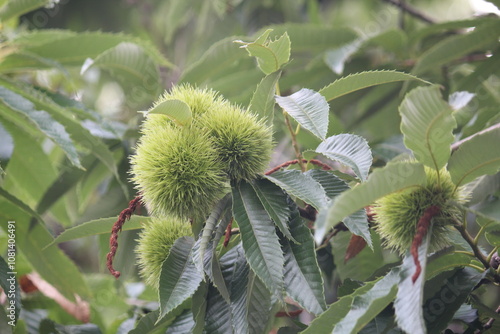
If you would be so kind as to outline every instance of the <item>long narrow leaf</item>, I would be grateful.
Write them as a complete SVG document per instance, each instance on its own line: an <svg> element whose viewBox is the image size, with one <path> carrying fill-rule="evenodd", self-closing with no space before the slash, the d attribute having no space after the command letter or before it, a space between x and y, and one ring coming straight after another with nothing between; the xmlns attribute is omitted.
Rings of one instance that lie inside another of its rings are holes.
<svg viewBox="0 0 500 334"><path fill-rule="evenodd" d="M233 186L233 214L240 228L243 246L247 260L251 267L262 280L270 291L279 298L282 298L283 284L283 271L284 259L274 225L271 219L262 205L258 197L250 184L243 182L238 185Z"/></svg>
<svg viewBox="0 0 500 334"><path fill-rule="evenodd" d="M316 315L322 313L326 308L326 303L324 297L323 281L316 257L315 245L310 231L305 225L295 206L289 223L292 235L300 244L294 243L288 240L282 240L282 244L285 260L284 276L286 293L308 311Z"/></svg>
<svg viewBox="0 0 500 334"><path fill-rule="evenodd" d="M221 219L225 214L231 207L231 198L229 194L219 201L212 211L206 222L201 235L195 243L193 247L193 259L195 264L201 273L203 271L203 267L204 255L210 243L214 237L215 231Z"/></svg>
<svg viewBox="0 0 500 334"><path fill-rule="evenodd" d="M50 114L43 110L37 110L32 102L4 87L0 87L0 100L5 104L8 109L0 107L0 112L15 112L24 115L26 119L39 129L43 134L49 138L63 150L70 161L77 167L82 168L78 154L72 140L66 130L64 126L52 118Z"/></svg>
<svg viewBox="0 0 500 334"><path fill-rule="evenodd" d="M194 243L193 239L189 237L181 237L175 241L166 260L163 263L160 277L159 288L160 315L159 320L164 317L194 294L201 282L203 278L197 270L192 260L191 254L191 250Z"/></svg>
<svg viewBox="0 0 500 334"><path fill-rule="evenodd" d="M413 256L408 252L404 259L401 268L401 274L398 292L394 303L397 325L406 332L414 334L427 334L423 311L425 276L427 260L427 256L430 240L432 233L432 225L431 225L422 243L418 248L418 257L421 267L421 272L414 282L413 278L416 268Z"/></svg>
<svg viewBox="0 0 500 334"><path fill-rule="evenodd" d="M264 207L271 218L280 230L286 237L295 242L289 230L288 221L290 217L290 210L287 204L287 196L280 188L270 181L265 179L258 179L252 183L252 186Z"/></svg>
<svg viewBox="0 0 500 334"><path fill-rule="evenodd" d="M417 80L428 84L428 82L417 77L406 73L394 71L389 71L368 71L354 74L338 79L331 84L323 88L318 92L326 98L327 102L358 90L377 85L393 82L411 80Z"/></svg>
<svg viewBox="0 0 500 334"><path fill-rule="evenodd" d="M50 243L45 247L49 247L56 244L93 235L104 234L110 234L113 224L117 221L118 217L110 217L108 218L102 218L86 222L65 230ZM148 222L152 218L143 216L132 215L129 221L124 224L122 230L131 230L140 229L142 225Z"/></svg>

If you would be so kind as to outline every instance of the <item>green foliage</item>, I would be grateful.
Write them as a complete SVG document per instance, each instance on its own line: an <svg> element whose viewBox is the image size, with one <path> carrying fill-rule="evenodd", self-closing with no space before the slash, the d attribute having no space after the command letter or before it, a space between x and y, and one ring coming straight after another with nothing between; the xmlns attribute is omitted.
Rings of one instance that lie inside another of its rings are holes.
<svg viewBox="0 0 500 334"><path fill-rule="evenodd" d="M454 139L452 131L456 126L456 122L452 116L452 109L446 102L441 99L438 87L434 86L433 87L417 88L411 91L405 98L400 106L400 112L402 117L401 130L404 136L405 145L412 150L417 160L427 166L438 170L444 167L450 156L451 152L450 146Z"/></svg>
<svg viewBox="0 0 500 334"><path fill-rule="evenodd" d="M499 76L499 17L467 14L465 6L449 6L447 2L428 1L416 11L401 9L386 1L218 1L171 0L120 6L105 2L92 7L82 2L0 0L0 209L0 285L7 291L9 230L4 222L15 221L17 292L13 299L20 314L15 329L9 325L6 309L0 307L0 332L13 333L260 333L438 333L460 324L465 334L483 330L489 319L496 319L490 332L498 331L498 248L500 244L498 80ZM438 206L440 212L426 221L432 228L416 227L429 206ZM118 244L114 265L123 272L117 281L106 272ZM135 194L145 207L121 211ZM38 291L29 293L24 275L34 272L41 276L30 275ZM303 309L317 318L295 317ZM89 313L88 325L74 318ZM106 234L119 227L119 240ZM128 31L129 35L91 30ZM78 315L71 312L73 306L82 308ZM442 22L425 18L428 12Z"/></svg>
<svg viewBox="0 0 500 334"><path fill-rule="evenodd" d="M140 270L140 274L146 283L157 289L158 289L162 265L169 255L170 251L173 246L175 241L180 238L191 234L191 229L187 221L179 221L171 217L161 218L162 219L154 218L146 224L145 224L139 236L138 244L135 250L138 259L138 263Z"/></svg>
<svg viewBox="0 0 500 334"><path fill-rule="evenodd" d="M323 96L318 93L308 89L301 89L301 90L289 96L285 97L277 96L276 101L284 111L290 115L303 127L324 141L328 128L328 123L329 107L327 102Z"/></svg>
<svg viewBox="0 0 500 334"><path fill-rule="evenodd" d="M316 148L316 152L324 155L330 159L341 163L351 168L358 178L362 181L366 181L370 167L371 167L372 159L371 151L368 144L364 138L358 136L347 134L342 134L334 136L328 138L324 141Z"/></svg>
<svg viewBox="0 0 500 334"><path fill-rule="evenodd" d="M486 174L495 174L500 168L500 157L498 145L492 145L486 150L482 149L486 143L498 142L500 135L500 127L486 133L478 134L468 141L464 143L460 147L453 155L450 159L448 166L453 182L458 186L468 183L480 176Z"/></svg>

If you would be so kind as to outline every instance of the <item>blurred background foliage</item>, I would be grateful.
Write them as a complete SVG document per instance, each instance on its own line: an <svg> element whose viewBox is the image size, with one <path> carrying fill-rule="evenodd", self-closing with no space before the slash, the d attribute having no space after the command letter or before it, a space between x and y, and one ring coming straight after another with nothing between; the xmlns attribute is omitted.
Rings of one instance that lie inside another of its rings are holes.
<svg viewBox="0 0 500 334"><path fill-rule="evenodd" d="M61 249L45 246L64 229L94 219L116 216L136 194L129 181L129 158L137 141L142 115L136 111L147 110L158 96L173 85L184 82L215 89L231 101L247 106L257 85L264 75L234 40L251 41L266 29L273 28L272 37L288 32L292 45L291 62L285 67L280 83L282 96L304 87L317 90L343 76L368 70L396 70L410 73L442 86L446 98L459 90L474 93L477 97L454 112L458 122L457 139L466 137L500 120L498 109L490 106L500 104L500 72L498 48L498 9L490 3L464 0L425 0L401 1L412 9L412 15L393 4L398 1L348 0L209 0L115 0L111 1L45 0L0 0L0 167L0 219L17 221L19 245L18 271L21 276L35 270L71 301L75 293L91 301L91 321L108 333L115 333L126 319L136 319L141 308L157 298L137 280L133 251L137 230L122 233L116 263L123 273L123 280L115 281L104 267L109 234L61 243ZM338 98L332 105L328 135L346 132L362 135L369 141L379 165L404 151L399 129L400 119L397 108L404 94L414 84L397 82L370 88ZM36 295L22 301L25 309L44 309L55 322L65 324L78 323L48 296ZM294 157L281 114L276 112L275 123L276 150L272 162L273 166ZM361 258L364 262L376 256L376 265L357 272L357 278L363 281L390 259L379 253ZM303 149L316 147L319 141L302 130L299 139ZM47 315L34 312L25 314L26 327L38 322ZM0 230L0 253L5 251L6 234ZM495 193L500 183L497 175L489 183ZM333 268L332 259L327 256L323 266ZM351 262L346 270L352 271L359 263ZM339 238L336 248L348 241ZM340 278L335 273L331 285ZM346 266L336 259L335 265Z"/></svg>

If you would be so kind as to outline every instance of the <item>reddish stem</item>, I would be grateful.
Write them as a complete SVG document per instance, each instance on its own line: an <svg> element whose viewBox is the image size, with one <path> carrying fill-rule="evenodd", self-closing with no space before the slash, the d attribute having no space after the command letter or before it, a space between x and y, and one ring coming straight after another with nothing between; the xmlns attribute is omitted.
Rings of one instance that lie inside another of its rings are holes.
<svg viewBox="0 0 500 334"><path fill-rule="evenodd" d="M422 270L420 262L418 256L418 249L422 243L423 239L426 235L429 229L432 218L440 212L440 208L434 205L427 208L424 213L419 220L417 224L417 228L416 233L411 246L411 254L413 257L416 268L415 272L412 278L413 284L417 280L420 275Z"/></svg>
<svg viewBox="0 0 500 334"><path fill-rule="evenodd" d="M303 311L302 309L298 309L300 310L286 312L284 311L277 312L275 315L275 317L295 317L301 314Z"/></svg>
<svg viewBox="0 0 500 334"><path fill-rule="evenodd" d="M230 240L232 233L232 225L233 219L232 217L226 229L224 242L223 245L225 247L227 247L230 241Z"/></svg>
<svg viewBox="0 0 500 334"><path fill-rule="evenodd" d="M120 274L121 273L113 268L113 259L116 253L118 246L118 233L121 232L123 226L126 220L128 220L137 209L140 205L142 197L139 195L129 202L128 208L124 209L119 215L118 220L114 224L112 228L109 244L111 249L107 255L107 267L111 273L115 278L119 278Z"/></svg>

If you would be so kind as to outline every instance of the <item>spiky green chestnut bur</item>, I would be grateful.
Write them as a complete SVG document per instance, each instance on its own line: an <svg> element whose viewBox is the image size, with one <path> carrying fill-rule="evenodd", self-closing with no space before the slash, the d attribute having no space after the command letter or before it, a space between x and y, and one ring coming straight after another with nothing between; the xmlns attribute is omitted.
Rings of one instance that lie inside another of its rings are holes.
<svg viewBox="0 0 500 334"><path fill-rule="evenodd" d="M171 247L178 238L185 236L191 235L191 228L189 222L170 217L163 218L154 218L145 225L142 231L139 235L138 243L135 250L138 259L139 273L148 285L158 289L162 263L168 257Z"/></svg>
<svg viewBox="0 0 500 334"><path fill-rule="evenodd" d="M246 180L249 181L254 179L259 173L263 173L267 167L271 156L272 148L272 133L270 128L262 121L258 120L256 116L231 104L227 104L219 108L213 108L201 116L198 125L212 137L214 146L224 166L224 170L230 179L234 181Z"/></svg>
<svg viewBox="0 0 500 334"><path fill-rule="evenodd" d="M136 153L131 159L133 179L149 212L155 216L166 216L171 215L183 219L203 217L209 213L212 207L227 192L227 182L216 152L209 137L199 131L194 131L190 128L179 128L164 121L155 120L143 127L143 134L137 147Z"/></svg>
<svg viewBox="0 0 500 334"><path fill-rule="evenodd" d="M192 122L185 125L178 125L166 115L158 114L147 114L141 129L142 133L135 156L131 159L133 180L142 196L143 201L151 214L156 216L173 215L183 219L190 218L197 222L204 221L213 206L228 190L229 181L252 180L267 167L272 152L272 136L271 129L249 112L240 109L217 95L214 91L194 88L188 85L181 85L164 94L154 105L170 100L180 100L188 105L192 114Z"/></svg>
<svg viewBox="0 0 500 334"><path fill-rule="evenodd" d="M372 209L374 214L376 229L384 240L385 245L403 254L409 249L415 236L418 222L425 210L431 206L436 206L440 208L439 214L434 217L430 247L434 250L439 249L448 244L446 235L448 228L453 222L453 218L461 215L452 202L462 203L466 200L466 196L461 188L456 189L447 170L443 169L439 171L439 178L436 170L426 167L425 170L427 179L425 186L416 188L407 189L387 195L376 202Z"/></svg>

